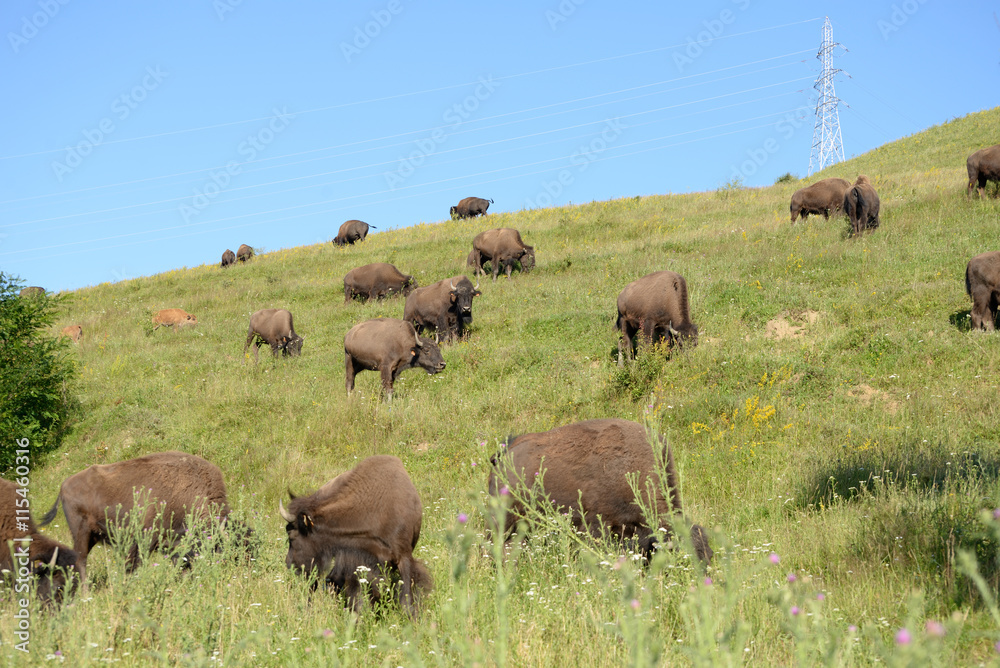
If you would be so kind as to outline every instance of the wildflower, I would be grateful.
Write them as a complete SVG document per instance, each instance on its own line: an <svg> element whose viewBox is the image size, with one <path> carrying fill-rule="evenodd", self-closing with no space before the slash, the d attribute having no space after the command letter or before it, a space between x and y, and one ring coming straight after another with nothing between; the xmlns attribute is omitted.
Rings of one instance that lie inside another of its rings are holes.
<svg viewBox="0 0 1000 668"><path fill-rule="evenodd" d="M640 602L636 599L632 599L630 603L631 606L633 610L638 610L640 606Z"/></svg>
<svg viewBox="0 0 1000 668"><path fill-rule="evenodd" d="M907 645L911 642L912 638L910 632L906 628L902 628L895 634L895 640L898 645Z"/></svg>
<svg viewBox="0 0 1000 668"><path fill-rule="evenodd" d="M818 601L822 601L825 600L825 595L821 592L819 593L818 593L816 597Z"/></svg>
<svg viewBox="0 0 1000 668"><path fill-rule="evenodd" d="M711 578L707 576L704 580L704 585L707 586L712 586L713 582Z"/></svg>
<svg viewBox="0 0 1000 668"><path fill-rule="evenodd" d="M848 626L848 631L853 634L857 632L857 627L853 624Z"/></svg>
<svg viewBox="0 0 1000 668"><path fill-rule="evenodd" d="M928 635L939 638L945 636L945 630L943 625L939 622L935 620L927 620L925 627Z"/></svg>
<svg viewBox="0 0 1000 668"><path fill-rule="evenodd" d="M776 565L780 562L780 558L778 554L774 552L773 552L769 554L769 559L771 563Z"/></svg>
<svg viewBox="0 0 1000 668"><path fill-rule="evenodd" d="M464 524L468 521L468 517L467 514L463 513L459 513L458 518L457 516L458 521L460 524Z"/></svg>
<svg viewBox="0 0 1000 668"><path fill-rule="evenodd" d="M509 488L505 485L500 488L499 492L501 496L508 496L509 494Z"/></svg>
<svg viewBox="0 0 1000 668"><path fill-rule="evenodd" d="M801 611L799 607L797 606L791 606L793 607L789 610L792 616L797 616Z"/></svg>
<svg viewBox="0 0 1000 668"><path fill-rule="evenodd" d="M1000 641L998 641L994 646L995 650L999 653L1000 653Z"/></svg>
<svg viewBox="0 0 1000 668"><path fill-rule="evenodd" d="M325 629L322 631L322 635L324 638L328 638L334 635L333 631L329 629Z"/></svg>
<svg viewBox="0 0 1000 668"><path fill-rule="evenodd" d="M792 583L796 582L797 578L797 576L793 573L789 573L787 577L787 582Z"/></svg>
<svg viewBox="0 0 1000 668"><path fill-rule="evenodd" d="M999 520L1000 520L1000 508L996 508L993 512L993 518Z"/></svg>

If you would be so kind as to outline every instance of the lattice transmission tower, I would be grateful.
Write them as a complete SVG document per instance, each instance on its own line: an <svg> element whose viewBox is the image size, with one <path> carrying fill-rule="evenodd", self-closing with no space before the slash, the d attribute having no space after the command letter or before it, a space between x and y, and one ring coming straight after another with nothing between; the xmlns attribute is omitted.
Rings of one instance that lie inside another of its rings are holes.
<svg viewBox="0 0 1000 668"><path fill-rule="evenodd" d="M834 76L842 70L833 67L833 52L836 47L841 46L833 41L832 28L829 17L826 17L822 29L822 41L817 57L822 62L822 70L814 85L819 94L816 106L814 132L809 165L809 174L844 160L844 155L838 109L839 99L836 95L834 85Z"/></svg>

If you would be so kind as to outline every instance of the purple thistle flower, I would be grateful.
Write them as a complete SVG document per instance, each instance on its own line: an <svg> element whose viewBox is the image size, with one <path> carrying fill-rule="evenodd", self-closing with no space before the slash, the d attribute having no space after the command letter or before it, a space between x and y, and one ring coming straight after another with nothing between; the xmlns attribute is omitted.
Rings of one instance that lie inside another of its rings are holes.
<svg viewBox="0 0 1000 668"><path fill-rule="evenodd" d="M787 577L787 582L792 583L796 582L797 578L797 576L793 573L789 573Z"/></svg>
<svg viewBox="0 0 1000 668"><path fill-rule="evenodd" d="M790 610L791 615L796 616L801 612L799 607L797 606L793 606Z"/></svg>
<svg viewBox="0 0 1000 668"><path fill-rule="evenodd" d="M499 492L501 496L508 496L509 494L509 488L505 485L500 488Z"/></svg>
<svg viewBox="0 0 1000 668"><path fill-rule="evenodd" d="M941 623L935 620L926 620L925 628L928 635L939 638L945 636L945 628Z"/></svg>
<svg viewBox="0 0 1000 668"><path fill-rule="evenodd" d="M707 586L711 586L713 585L713 581L710 577L706 577L704 580L704 585Z"/></svg>
<svg viewBox="0 0 1000 668"><path fill-rule="evenodd" d="M458 521L460 524L464 524L468 521L468 517L467 514L463 513L459 513L458 518L457 516Z"/></svg>
<svg viewBox="0 0 1000 668"><path fill-rule="evenodd" d="M895 634L895 640L898 645L908 645L912 641L912 637L910 632L906 628L902 628Z"/></svg>
<svg viewBox="0 0 1000 668"><path fill-rule="evenodd" d="M818 601L822 601L825 600L825 595L821 592L819 593L818 593L816 597Z"/></svg>
<svg viewBox="0 0 1000 668"><path fill-rule="evenodd" d="M633 610L638 610L640 607L640 602L636 599L632 599L630 603L631 606Z"/></svg>
<svg viewBox="0 0 1000 668"><path fill-rule="evenodd" d="M857 632L857 627L853 624L848 626L848 631L853 634Z"/></svg>
<svg viewBox="0 0 1000 668"><path fill-rule="evenodd" d="M996 508L993 512L993 518L999 520L1000 520L1000 508Z"/></svg>
<svg viewBox="0 0 1000 668"><path fill-rule="evenodd" d="M780 563L780 557L777 553L773 552L769 554L769 559L771 563L776 565L776 564Z"/></svg>

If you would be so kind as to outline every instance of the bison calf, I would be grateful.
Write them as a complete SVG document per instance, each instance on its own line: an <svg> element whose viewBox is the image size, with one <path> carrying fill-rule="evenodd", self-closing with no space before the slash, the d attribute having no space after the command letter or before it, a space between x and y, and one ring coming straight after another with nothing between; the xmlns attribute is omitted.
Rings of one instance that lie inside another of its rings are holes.
<svg viewBox="0 0 1000 668"><path fill-rule="evenodd" d="M791 222L794 223L799 215L806 221L810 214L823 215L825 219L829 219L830 213L843 209L845 194L851 186L850 182L841 178L826 178L796 191L792 196L790 204Z"/></svg>
<svg viewBox="0 0 1000 668"><path fill-rule="evenodd" d="M451 340L462 336L466 325L472 321L472 306L473 298L480 295L478 283L474 286L465 275L461 275L439 281L426 287L416 289L407 297L404 308L403 320L412 323L419 334L426 328L435 330L435 341L440 343L442 337Z"/></svg>
<svg viewBox="0 0 1000 668"><path fill-rule="evenodd" d="M75 343L78 343L82 337L82 326L78 325L73 325L62 328L60 335L69 338Z"/></svg>
<svg viewBox="0 0 1000 668"><path fill-rule="evenodd" d="M691 322L686 281L682 276L672 271L665 270L649 274L627 285L618 296L616 327L622 332L619 343L618 364L623 365L623 353L626 349L630 357L634 356L636 347L634 337L640 330L648 343L655 343L665 338L672 344L682 345L684 341L690 340L692 345L697 345L698 327Z"/></svg>
<svg viewBox="0 0 1000 668"><path fill-rule="evenodd" d="M161 326L172 326L175 332L181 327L197 324L198 320L194 315L188 313L181 309L174 308L159 310L152 318L152 322L154 325L153 332Z"/></svg>
<svg viewBox="0 0 1000 668"><path fill-rule="evenodd" d="M251 315L249 328L243 352L245 356L252 341L255 345L255 361L259 360L259 349L262 343L267 343L271 348L273 355L277 356L281 353L294 356L300 355L304 338L294 332L292 314L284 309L261 309Z"/></svg>
<svg viewBox="0 0 1000 668"><path fill-rule="evenodd" d="M985 331L994 331L1000 295L1000 251L992 251L980 254L972 258L967 264L966 277L966 291L973 301L973 306L970 315L972 329L981 329Z"/></svg>
<svg viewBox="0 0 1000 668"><path fill-rule="evenodd" d="M529 271L535 266L535 253L534 248L524 243L518 230L511 228L500 228L485 231L476 236L473 241L473 250L468 263L475 267L475 272L477 276L482 273L485 262L489 261L492 266L492 276L494 283L501 269L505 270L506 276L510 278L514 262L518 262L525 273Z"/></svg>
<svg viewBox="0 0 1000 668"><path fill-rule="evenodd" d="M853 235L859 235L867 229L876 229L880 224L879 210L881 201L866 175L859 175L856 181L844 196L844 209L850 220Z"/></svg>
<svg viewBox="0 0 1000 668"><path fill-rule="evenodd" d="M287 510L279 501L279 515L287 522L288 548L285 565L304 575L321 578L345 596L356 613L362 610L360 571L366 579L396 578L399 584L398 599L411 615L415 614L417 593L432 588L432 578L424 565L412 555L419 538L422 521L422 508L419 495L401 461L394 456L378 455L364 459L353 469L338 476L309 496L296 497L290 493L291 500ZM381 589L373 583L370 589L370 600L374 603L381 599Z"/></svg>
<svg viewBox="0 0 1000 668"><path fill-rule="evenodd" d="M438 345L429 339L418 336L412 324L401 320L385 318L378 318L365 321L356 325L346 334L344 339L346 388L348 393L353 392L355 375L362 370L376 370L380 372L383 389L388 400L392 397L393 385L399 374L406 369L419 367L425 369L429 375L444 371L446 365Z"/></svg>
<svg viewBox="0 0 1000 668"><path fill-rule="evenodd" d="M973 190L977 185L980 198L985 197L985 187L989 181L1000 182L1000 144L978 150L969 156L967 160L968 184L967 197L971 198Z"/></svg>
<svg viewBox="0 0 1000 668"><path fill-rule="evenodd" d="M342 224L337 235L332 242L337 246L352 245L359 241L364 241L367 235L369 229L378 229L360 220L349 220Z"/></svg>
<svg viewBox="0 0 1000 668"><path fill-rule="evenodd" d="M682 513L678 475L670 448L665 446L657 455L642 425L622 419L594 419L559 427L546 432L524 434L509 440L505 451L492 458L493 467L489 479L489 492L494 498L510 494L511 501L504 529L508 537L519 520L526 517L527 505L546 507L549 503L557 511L571 513L573 525L598 537L607 532L621 539L634 539L648 559L657 542L652 528L663 527L670 537L673 523ZM713 557L704 529L694 524L691 536L697 556L706 563ZM641 493L638 499L627 479L636 475L636 488ZM653 517L644 517L643 508L653 513Z"/></svg>

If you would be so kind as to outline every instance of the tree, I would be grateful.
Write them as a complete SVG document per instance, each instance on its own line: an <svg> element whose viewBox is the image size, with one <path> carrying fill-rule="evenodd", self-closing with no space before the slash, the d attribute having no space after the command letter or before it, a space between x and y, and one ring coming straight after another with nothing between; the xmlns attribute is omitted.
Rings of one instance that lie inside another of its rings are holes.
<svg viewBox="0 0 1000 668"><path fill-rule="evenodd" d="M58 308L66 299L45 294L20 297L20 280L0 271L0 440L0 471L6 471L13 465L18 440L28 438L33 455L56 447L69 421L72 404L67 392L67 384L74 374L74 364L69 357L67 340L48 334Z"/></svg>

